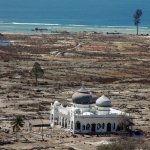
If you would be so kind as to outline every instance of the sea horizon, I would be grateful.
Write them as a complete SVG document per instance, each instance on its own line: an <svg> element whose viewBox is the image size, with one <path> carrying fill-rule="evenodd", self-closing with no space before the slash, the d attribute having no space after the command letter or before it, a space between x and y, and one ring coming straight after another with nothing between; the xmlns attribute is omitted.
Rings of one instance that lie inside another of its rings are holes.
<svg viewBox="0 0 150 150"><path fill-rule="evenodd" d="M136 10L137 9L141 9L143 13L139 26L139 32L142 34L150 34L150 21L149 17L150 11L149 6L150 8L149 0L144 0L144 2L140 0L133 1L129 0L124 1L118 0L113 1L111 0L95 0L94 2L91 0L78 0L74 1L66 0L61 1L59 0L28 0L24 1L16 0L7 0L3 1L0 1L0 32L3 33L25 33L32 32L36 28L46 28L49 30L46 32L63 31L75 32L84 31L107 32L113 32L115 31L123 33L136 33L136 28L134 25L134 21L133 16Z"/></svg>
<svg viewBox="0 0 150 150"><path fill-rule="evenodd" d="M67 24L51 23L29 22L0 22L0 33L5 33L7 34L12 33L20 34L28 34L43 33L47 33L62 32L66 31L67 32L82 32L86 31L87 32L91 32L106 33L110 33L129 34L136 34L136 28L133 24L133 26L121 26L101 25L97 25L79 24ZM150 34L150 26L139 26L139 33L142 34ZM36 28L38 29L42 29L41 33L40 30L36 32L35 30Z"/></svg>

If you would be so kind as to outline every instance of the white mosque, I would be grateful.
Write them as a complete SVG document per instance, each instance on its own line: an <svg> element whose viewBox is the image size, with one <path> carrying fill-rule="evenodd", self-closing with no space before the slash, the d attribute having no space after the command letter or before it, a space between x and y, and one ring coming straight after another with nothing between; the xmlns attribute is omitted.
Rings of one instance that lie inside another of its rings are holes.
<svg viewBox="0 0 150 150"><path fill-rule="evenodd" d="M51 104L50 113L50 124L52 128L56 125L60 125L60 126L69 130L73 133L88 134L96 134L108 132L115 132L121 128L120 124L120 120L122 115L127 115L123 112L112 108L112 106L111 101L105 96L104 95L98 98L96 97L90 92L83 87L81 87L78 91L73 94L72 99L72 105L69 107L63 107L63 105L57 101L54 102L54 104Z"/></svg>

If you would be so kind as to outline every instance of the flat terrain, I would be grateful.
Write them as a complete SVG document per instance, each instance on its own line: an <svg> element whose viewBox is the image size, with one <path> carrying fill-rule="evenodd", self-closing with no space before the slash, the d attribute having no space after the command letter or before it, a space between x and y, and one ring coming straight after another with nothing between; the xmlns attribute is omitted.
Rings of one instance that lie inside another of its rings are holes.
<svg viewBox="0 0 150 150"><path fill-rule="evenodd" d="M60 101L65 105L70 104L72 95L83 84L88 90L92 91L95 95L100 96L104 94L111 99L114 108L116 108L126 112L133 116L133 120L135 124L134 128L143 130L149 138L150 134L150 58L150 37L146 36L122 35L104 35L96 33L89 33L85 32L81 33L60 33L48 35L41 34L39 35L16 35L10 34L2 36L0 38L4 40L9 40L12 44L9 46L0 46L0 115L1 121L0 126L4 127L15 115L23 115L25 119L30 120L38 118L37 112L39 108L44 120L49 118L49 112L50 104L56 100ZM35 85L35 79L31 75L31 71L32 67L35 62L38 62L44 70L44 77L38 79L38 86ZM7 134L1 133L1 137L10 136Z"/></svg>

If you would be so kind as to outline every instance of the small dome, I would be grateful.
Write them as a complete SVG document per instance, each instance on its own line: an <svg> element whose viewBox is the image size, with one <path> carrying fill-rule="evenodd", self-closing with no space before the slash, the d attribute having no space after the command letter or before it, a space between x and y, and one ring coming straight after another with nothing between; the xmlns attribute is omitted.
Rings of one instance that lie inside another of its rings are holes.
<svg viewBox="0 0 150 150"><path fill-rule="evenodd" d="M108 98L104 95L101 96L101 97L96 100L96 105L100 107L111 107L112 105L110 99Z"/></svg>
<svg viewBox="0 0 150 150"><path fill-rule="evenodd" d="M73 94L72 99L73 103L78 104L93 104L94 102L93 101L92 94L88 91L82 86L78 91Z"/></svg>
<svg viewBox="0 0 150 150"><path fill-rule="evenodd" d="M56 106L60 106L61 104L57 101L55 101L54 104Z"/></svg>

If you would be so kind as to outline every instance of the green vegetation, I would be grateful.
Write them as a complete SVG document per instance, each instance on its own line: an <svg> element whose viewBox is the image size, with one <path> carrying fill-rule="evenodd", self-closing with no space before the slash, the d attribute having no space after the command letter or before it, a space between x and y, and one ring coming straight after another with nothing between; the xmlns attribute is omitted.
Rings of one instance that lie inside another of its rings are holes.
<svg viewBox="0 0 150 150"><path fill-rule="evenodd" d="M130 130L128 129L133 125L133 121L132 121L131 117L125 115L121 115L120 117L119 124L119 129L120 127L119 131L122 130L125 132Z"/></svg>
<svg viewBox="0 0 150 150"><path fill-rule="evenodd" d="M138 27L140 23L140 18L142 15L143 14L141 9L137 9L133 17L134 17L134 23L137 28L137 36L138 34Z"/></svg>
<svg viewBox="0 0 150 150"><path fill-rule="evenodd" d="M38 84L38 78L43 76L44 75L44 71L41 67L39 63L35 62L31 71L31 74L35 77L36 83L37 86Z"/></svg>
<svg viewBox="0 0 150 150"><path fill-rule="evenodd" d="M105 145L107 144L105 144L98 146L97 146L96 150L139 150L137 149L145 150L149 150L150 148L148 144L147 144L142 140L134 140L130 138L122 139L123 138L118 138L118 140L113 142L113 143Z"/></svg>
<svg viewBox="0 0 150 150"><path fill-rule="evenodd" d="M123 145L119 143L113 143L115 144L111 144L98 146L96 150L134 150L134 148L135 150L134 145Z"/></svg>

